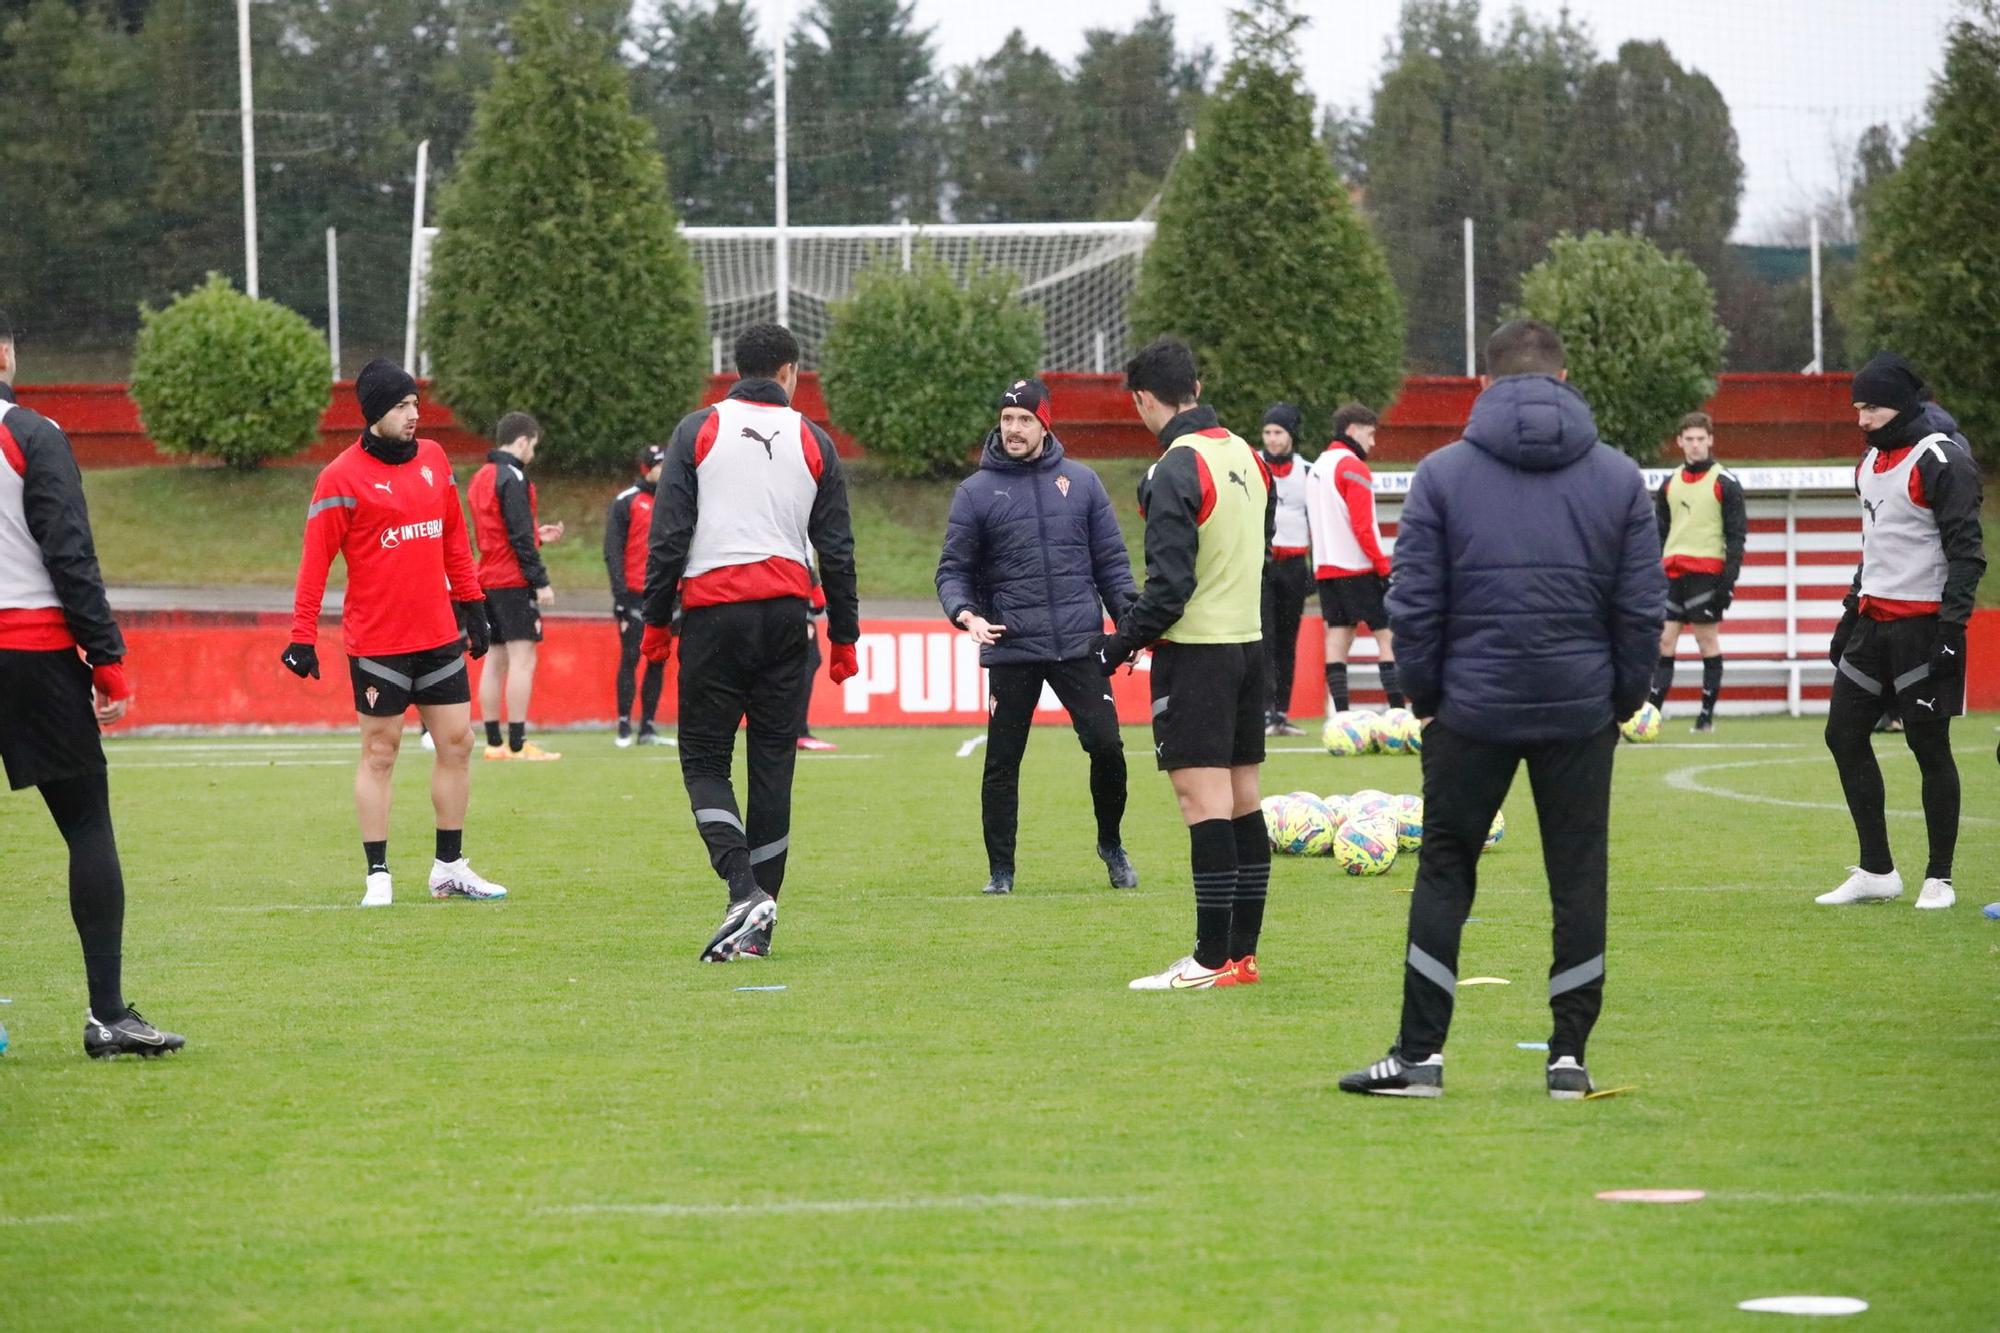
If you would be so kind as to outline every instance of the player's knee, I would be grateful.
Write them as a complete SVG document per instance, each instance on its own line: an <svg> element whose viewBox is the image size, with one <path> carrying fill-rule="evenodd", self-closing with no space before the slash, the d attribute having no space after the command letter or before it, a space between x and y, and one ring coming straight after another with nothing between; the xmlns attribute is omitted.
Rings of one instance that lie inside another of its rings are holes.
<svg viewBox="0 0 2000 1333"><path fill-rule="evenodd" d="M365 737L362 744L362 763L371 771L380 774L386 774L393 770L400 751L400 736L391 735L373 735Z"/></svg>
<svg viewBox="0 0 2000 1333"><path fill-rule="evenodd" d="M464 726L455 729L448 729L432 732L438 760L462 766L468 762L475 741L469 720Z"/></svg>

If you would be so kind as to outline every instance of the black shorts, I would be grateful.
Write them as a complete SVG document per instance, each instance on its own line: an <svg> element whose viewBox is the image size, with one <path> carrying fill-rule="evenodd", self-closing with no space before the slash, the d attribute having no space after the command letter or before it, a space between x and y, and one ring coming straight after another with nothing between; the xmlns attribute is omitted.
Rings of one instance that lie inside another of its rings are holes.
<svg viewBox="0 0 2000 1333"><path fill-rule="evenodd" d="M1879 714L1894 694L1898 714L1907 726L1962 715L1965 702L1965 664L1940 680L1930 670L1930 655L1937 635L1938 619L1933 615L1886 621L1860 616L1845 646L1834 683L1831 707Z"/></svg>
<svg viewBox="0 0 2000 1333"><path fill-rule="evenodd" d="M1720 574L1688 573L1670 577L1666 608L1667 620L1689 624L1718 624L1724 616L1721 602L1722 578Z"/></svg>
<svg viewBox="0 0 2000 1333"><path fill-rule="evenodd" d="M446 705L470 702L469 676L461 644L455 641L435 649L420 652L372 657L349 657L356 713L374 717L398 717L411 705Z"/></svg>
<svg viewBox="0 0 2000 1333"><path fill-rule="evenodd" d="M492 641L498 643L525 641L539 643L543 637L542 619L535 597L535 590L525 587L487 589L485 597L486 612Z"/></svg>
<svg viewBox="0 0 2000 1333"><path fill-rule="evenodd" d="M1267 721L1268 667L1261 640L1243 643L1213 644L1158 643L1153 650L1151 677L1152 721L1157 765L1160 770L1206 767L1235 767L1263 763L1265 756L1264 729Z"/></svg>
<svg viewBox="0 0 2000 1333"><path fill-rule="evenodd" d="M1321 578L1317 582L1322 617L1325 624L1330 626L1353 627L1364 624L1372 630L1388 628L1388 621L1383 601L1387 580L1371 573L1331 578Z"/></svg>
<svg viewBox="0 0 2000 1333"><path fill-rule="evenodd" d="M15 790L104 771L105 765L91 691L91 671L74 648L44 651L0 650L0 756L10 786Z"/></svg>

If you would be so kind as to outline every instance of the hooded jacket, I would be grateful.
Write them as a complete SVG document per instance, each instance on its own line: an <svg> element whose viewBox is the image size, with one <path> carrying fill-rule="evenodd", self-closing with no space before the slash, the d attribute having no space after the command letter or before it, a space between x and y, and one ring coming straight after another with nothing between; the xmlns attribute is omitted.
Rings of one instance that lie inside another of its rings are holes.
<svg viewBox="0 0 2000 1333"><path fill-rule="evenodd" d="M1589 408L1578 391L1550 375L1520 375L1497 380L1479 396L1461 440L1430 455L1419 465L1401 516L1387 603L1401 679L1414 710L1478 740L1523 744L1584 738L1635 712L1647 696L1664 617L1667 587L1653 506L1636 463L1600 442Z"/></svg>
<svg viewBox="0 0 2000 1333"><path fill-rule="evenodd" d="M1107 609L1115 622L1138 596L1130 561L1107 491L1093 469L1066 458L1061 441L1049 433L1042 453L1030 461L1007 457L997 428L985 441L978 471L961 483L953 498L935 580L940 604L953 625L967 608L1006 629L997 644L981 648L982 666L1061 661L1084 657L1102 630Z"/></svg>

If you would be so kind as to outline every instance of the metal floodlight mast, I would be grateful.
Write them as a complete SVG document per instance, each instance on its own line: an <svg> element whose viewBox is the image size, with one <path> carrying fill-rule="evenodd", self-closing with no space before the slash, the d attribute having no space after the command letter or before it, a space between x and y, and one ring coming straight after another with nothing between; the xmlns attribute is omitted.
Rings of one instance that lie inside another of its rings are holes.
<svg viewBox="0 0 2000 1333"><path fill-rule="evenodd" d="M243 210L247 294L253 298L259 297L259 281L254 129L254 113L250 35L250 0L237 0L238 58L239 73Z"/></svg>

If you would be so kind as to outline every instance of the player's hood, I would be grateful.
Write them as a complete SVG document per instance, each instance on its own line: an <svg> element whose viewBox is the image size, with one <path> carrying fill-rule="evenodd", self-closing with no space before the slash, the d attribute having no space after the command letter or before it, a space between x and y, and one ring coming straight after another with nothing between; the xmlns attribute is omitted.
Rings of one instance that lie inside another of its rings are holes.
<svg viewBox="0 0 2000 1333"><path fill-rule="evenodd" d="M1598 443L1598 432L1588 405L1578 390L1552 375L1528 374L1496 379L1476 400L1463 437L1479 449L1515 467L1529 471L1554 471L1575 463Z"/></svg>
<svg viewBox="0 0 2000 1333"><path fill-rule="evenodd" d="M1007 472L1022 472L1048 470L1060 465L1066 455L1063 446L1053 431L1047 432L1043 450L1036 458L1027 460L1008 457L1003 447L1000 428L996 426L985 439L979 464L980 469Z"/></svg>

